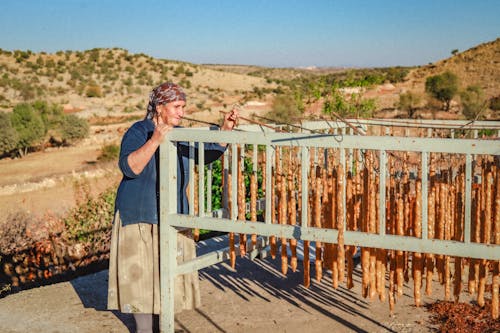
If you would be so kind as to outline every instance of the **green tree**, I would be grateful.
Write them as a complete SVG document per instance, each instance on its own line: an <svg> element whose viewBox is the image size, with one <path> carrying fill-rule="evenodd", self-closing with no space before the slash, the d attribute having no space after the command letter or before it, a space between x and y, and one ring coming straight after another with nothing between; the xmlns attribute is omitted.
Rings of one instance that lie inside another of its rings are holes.
<svg viewBox="0 0 500 333"><path fill-rule="evenodd" d="M354 110L354 116L357 118L364 118L372 116L373 112L376 108L376 104L375 99L363 98L361 94L352 94L349 101L352 107L350 108Z"/></svg>
<svg viewBox="0 0 500 333"><path fill-rule="evenodd" d="M17 147L21 156L26 155L28 148L41 143L45 134L45 127L41 117L30 104L23 103L15 106L11 115L11 121L13 126L17 132L19 137Z"/></svg>
<svg viewBox="0 0 500 333"><path fill-rule="evenodd" d="M18 141L19 137L16 131L12 125L10 115L4 112L0 112L0 155L6 154L14 150L17 146Z"/></svg>
<svg viewBox="0 0 500 333"><path fill-rule="evenodd" d="M75 140L81 139L87 137L89 133L89 126L87 121L78 117L74 115L65 115L62 122L60 132L61 130L61 137L64 143L70 143Z"/></svg>
<svg viewBox="0 0 500 333"><path fill-rule="evenodd" d="M333 112L339 113L341 115L346 115L351 113L350 105L347 102L344 96L336 89L332 89L332 94L326 97L323 106L323 113L327 114L331 114Z"/></svg>
<svg viewBox="0 0 500 333"><path fill-rule="evenodd" d="M482 112L487 108L488 102L485 97L484 93L481 87L474 85L469 86L460 93L463 110L462 112L467 119L477 119Z"/></svg>
<svg viewBox="0 0 500 333"><path fill-rule="evenodd" d="M414 115L418 107L421 102L421 96L411 92L407 92L399 95L399 101L396 103L398 108L402 110L407 112L409 118L413 118Z"/></svg>
<svg viewBox="0 0 500 333"><path fill-rule="evenodd" d="M38 100L31 104L34 109L41 117L46 129L48 130L51 128L58 127L60 124L64 115L62 107L58 105L54 104L49 105L46 101L42 101Z"/></svg>
<svg viewBox="0 0 500 333"><path fill-rule="evenodd" d="M349 96L345 96L344 94L334 87L330 95L326 97L323 107L323 113L327 114L331 114L333 112L337 113L342 116L369 117L371 116L376 107L375 100L373 99L364 99L361 94L354 93Z"/></svg>
<svg viewBox="0 0 500 333"><path fill-rule="evenodd" d="M425 91L429 93L432 96L441 101L445 104L445 111L449 110L451 101L458 91L458 77L454 74L448 71L442 74L438 75L431 76L426 79L425 86Z"/></svg>

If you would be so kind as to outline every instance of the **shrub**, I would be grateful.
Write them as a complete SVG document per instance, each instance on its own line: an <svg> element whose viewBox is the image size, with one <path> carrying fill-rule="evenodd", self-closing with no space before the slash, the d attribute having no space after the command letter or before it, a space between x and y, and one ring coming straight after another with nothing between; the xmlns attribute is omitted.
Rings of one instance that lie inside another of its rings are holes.
<svg viewBox="0 0 500 333"><path fill-rule="evenodd" d="M398 67L393 67L387 68L386 75L385 79L390 82L393 83L403 82L409 72L409 69L407 68L396 66Z"/></svg>
<svg viewBox="0 0 500 333"><path fill-rule="evenodd" d="M55 104L51 105L44 101L36 101L31 104L34 109L41 117L47 130L51 128L58 127L64 115L63 111L61 107Z"/></svg>
<svg viewBox="0 0 500 333"><path fill-rule="evenodd" d="M20 96L23 101L28 101L32 100L37 97L37 92L38 90L33 87L29 82L21 82L17 88L19 92Z"/></svg>
<svg viewBox="0 0 500 333"><path fill-rule="evenodd" d="M343 116L370 117L375 109L376 108L376 104L374 99L364 99L361 94L354 93L349 96L346 96L334 88L332 91L331 95L326 97L323 107L323 113L327 114L331 114L333 112L337 113Z"/></svg>
<svg viewBox="0 0 500 333"><path fill-rule="evenodd" d="M488 102L486 99L483 91L480 86L470 85L465 90L460 93L464 116L468 119L477 119L483 110L484 111L487 107Z"/></svg>
<svg viewBox="0 0 500 333"><path fill-rule="evenodd" d="M186 79L182 79L181 81L180 79L179 86L180 84L183 88L187 89L190 89L191 87L191 83L190 81Z"/></svg>
<svg viewBox="0 0 500 333"><path fill-rule="evenodd" d="M277 122L281 122L288 123L292 122L302 116L302 114L294 97L290 95L279 95L275 97L272 106L272 111L267 114L267 116Z"/></svg>
<svg viewBox="0 0 500 333"><path fill-rule="evenodd" d="M458 77L454 74L448 71L440 75L431 76L426 79L425 86L425 91L437 99L445 103L445 111L449 111L450 103L451 101L458 91Z"/></svg>
<svg viewBox="0 0 500 333"><path fill-rule="evenodd" d="M68 239L70 242L77 243L84 242L92 251L101 248L104 242L108 242L109 238L104 235L110 232L114 213L114 203L116 194L114 188L110 188L102 193L97 198L93 198L90 194L89 184L75 183L74 186L76 191L84 192L82 200L81 198L76 207L70 211L68 215L64 218L64 222Z"/></svg>
<svg viewBox="0 0 500 333"><path fill-rule="evenodd" d="M88 136L89 132L89 126L87 121L78 117L74 115L65 115L62 122L61 127L61 137L64 142L71 142L75 140L84 138Z"/></svg>
<svg viewBox="0 0 500 333"><path fill-rule="evenodd" d="M407 92L399 95L399 102L397 103L397 107L398 107L402 110L407 112L409 118L413 118L414 115L418 107L421 102L421 96L411 92Z"/></svg>
<svg viewBox="0 0 500 333"><path fill-rule="evenodd" d="M110 144L103 146L101 149L100 155L98 157L98 161L105 162L118 160L120 151L120 147L118 145L114 144Z"/></svg>
<svg viewBox="0 0 500 333"><path fill-rule="evenodd" d="M184 74L185 72L185 70L184 65L180 64L182 65L177 66L174 72L174 76L176 76L176 77L180 75L180 74Z"/></svg>
<svg viewBox="0 0 500 333"><path fill-rule="evenodd" d="M94 97L102 97L102 92L101 87L97 85L91 84L92 85L88 85L86 91L86 96L91 98Z"/></svg>
<svg viewBox="0 0 500 333"><path fill-rule="evenodd" d="M18 134L12 125L10 115L4 112L0 112L0 155L3 155L13 151L16 147L19 139Z"/></svg>
<svg viewBox="0 0 500 333"><path fill-rule="evenodd" d="M128 87L132 86L133 84L133 79L129 77L123 80L123 84Z"/></svg>
<svg viewBox="0 0 500 333"><path fill-rule="evenodd" d="M17 146L21 155L26 154L28 148L32 147L34 145L41 143L46 132L45 126L41 117L34 109L31 105L23 103L15 106L11 117L12 124L18 134L19 138Z"/></svg>
<svg viewBox="0 0 500 333"><path fill-rule="evenodd" d="M495 96L497 97L492 97L489 102L489 106L491 110L497 111L500 110L500 96Z"/></svg>
<svg viewBox="0 0 500 333"><path fill-rule="evenodd" d="M17 251L21 251L31 246L34 241L28 231L30 225L33 225L36 219L33 215L23 210L24 211L18 210L20 211L10 213L5 220L9 222L5 224L0 232L0 254L9 254Z"/></svg>

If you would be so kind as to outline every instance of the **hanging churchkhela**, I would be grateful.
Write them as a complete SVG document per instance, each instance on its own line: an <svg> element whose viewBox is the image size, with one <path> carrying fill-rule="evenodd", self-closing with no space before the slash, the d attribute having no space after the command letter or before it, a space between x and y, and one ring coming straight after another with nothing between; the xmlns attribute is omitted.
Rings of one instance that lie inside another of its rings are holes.
<svg viewBox="0 0 500 333"><path fill-rule="evenodd" d="M425 253L344 245L344 231L359 231L376 234L382 231L388 235L421 238L424 232L422 223L423 177L427 177L427 223L425 232L428 239L464 242L466 169L463 159L452 154L430 153L428 170L422 171L420 153L387 152L386 175L380 174L379 155L374 151L351 150L343 165L338 149L309 148L308 167L302 166L298 147L274 146L274 156L266 156L263 150L257 152L257 166L249 176L250 221L257 221L256 204L258 190L271 192L271 223L296 226L301 224L303 192L308 190L307 219L310 227L338 230L338 238L334 244L315 241L314 273L318 283L327 274L331 274L333 288L345 282L348 289L353 287L354 257L360 250L362 295L371 299L377 297L382 301L388 299L391 312L403 292L403 285L412 279L415 306L423 305L423 295L431 296L437 280L443 287L445 299L458 301L464 286L470 294L476 294L478 305L483 306L490 301L493 318L499 318L499 261L464 258L434 253L429 248ZM470 242L486 244L500 244L500 171L498 158L475 155L474 180L472 184ZM276 258L279 250L282 274L287 274L289 268L293 271L297 271L297 240L283 237L269 236L271 258ZM224 182L228 188L228 199L232 190L238 190L238 219L245 220L245 215L244 158L251 158L253 151L246 153L240 149L237 168L232 168ZM303 265L304 287L311 285L310 241L303 240ZM385 177L385 224L379 221L381 177ZM246 239L240 234L240 253L244 254ZM238 188L231 189L230 177L238 177ZM229 234L230 254L234 251L234 235ZM265 177L271 177L271 188L265 188ZM302 188L302 176L307 178L307 189ZM266 163L271 163L271 174L266 174ZM263 180L257 185L257 174L260 170ZM231 266L235 256L231 254ZM306 169L308 174L300 174ZM252 243L256 241L253 234Z"/></svg>
<svg viewBox="0 0 500 333"><path fill-rule="evenodd" d="M243 172L244 168L244 158L243 154L244 146L240 146L237 151L238 155L237 162L238 165L237 170L238 188L237 192L238 208L238 220L246 220L246 192L244 176ZM239 236L239 248L240 256L242 257L246 255L246 243L247 239L246 234L241 233Z"/></svg>

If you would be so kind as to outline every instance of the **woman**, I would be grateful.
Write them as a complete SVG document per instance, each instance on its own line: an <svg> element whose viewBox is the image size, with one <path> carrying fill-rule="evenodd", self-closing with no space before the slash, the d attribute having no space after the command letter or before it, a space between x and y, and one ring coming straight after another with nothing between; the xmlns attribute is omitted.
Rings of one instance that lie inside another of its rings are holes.
<svg viewBox="0 0 500 333"><path fill-rule="evenodd" d="M136 322L137 332L152 332L153 314L158 314L160 310L159 291L159 258L158 254L159 190L158 180L159 148L167 132L180 124L186 104L186 96L181 87L174 83L166 82L153 89L151 93L145 119L134 123L125 134L122 140L119 162L123 177L117 192L111 244L108 297L108 309L116 309L126 313L133 313ZM177 179L178 201L178 213L187 214L188 210L186 191L189 175L187 165L190 147L185 143L179 142L177 146L178 150L178 175ZM214 143L204 145L205 153L205 163L211 163L222 155L226 149L225 145ZM238 119L237 109L226 114L221 130L232 130Z"/></svg>

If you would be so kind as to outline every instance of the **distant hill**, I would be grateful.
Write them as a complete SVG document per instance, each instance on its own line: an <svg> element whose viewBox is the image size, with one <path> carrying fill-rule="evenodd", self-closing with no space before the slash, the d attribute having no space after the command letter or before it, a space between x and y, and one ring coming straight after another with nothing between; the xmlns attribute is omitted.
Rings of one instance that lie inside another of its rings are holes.
<svg viewBox="0 0 500 333"><path fill-rule="evenodd" d="M463 52L459 52L449 58L441 60L435 63L420 67L412 71L407 78L414 88L424 89L425 81L427 77L448 71L452 72L458 76L461 87L464 88L469 85L478 85L483 89L487 97L500 96L500 37L495 40L490 42L480 44Z"/></svg>
<svg viewBox="0 0 500 333"><path fill-rule="evenodd" d="M0 110L9 110L19 102L41 99L65 105L69 108L92 110L97 113L121 111L127 112L144 111L150 89L164 81L173 81L182 85L188 94L188 111L192 112L216 109L235 103L241 103L258 96L269 94L276 85L260 77L219 70L189 63L163 59L156 59L144 54L132 54L123 49L95 49L84 51L60 51L53 54L42 52L0 50Z"/></svg>
<svg viewBox="0 0 500 333"><path fill-rule="evenodd" d="M244 104L250 101L258 101L260 106L247 112L266 112L270 110L272 101L276 95L291 86L301 85L329 90L328 82L367 78L390 73L405 73L396 81L386 80L385 84L365 86L365 97L375 99L378 110L392 108L398 100L400 92L411 91L423 94L426 77L450 71L457 75L462 88L472 84L481 86L488 99L500 95L500 38L455 54L448 58L429 65L411 68L370 69L328 68L273 68L257 66L214 64L199 65L186 62L154 58L144 54L133 54L121 48L97 49L82 51L60 51L52 54L43 52L37 53L27 50L8 51L0 49L0 111L10 111L17 103L39 99L64 105L67 112L83 111L81 115L89 117L105 117L118 112L122 115L143 114L151 88L164 81L173 81L183 85L188 95L188 113L200 112L205 119L217 119L220 110L229 108L234 103ZM320 101L313 105L318 111L322 108ZM388 81L395 85L388 85Z"/></svg>

